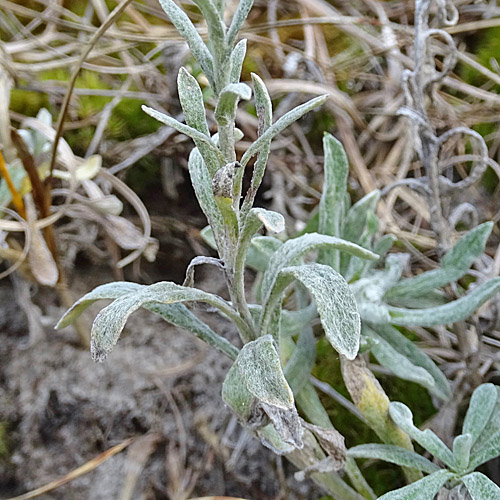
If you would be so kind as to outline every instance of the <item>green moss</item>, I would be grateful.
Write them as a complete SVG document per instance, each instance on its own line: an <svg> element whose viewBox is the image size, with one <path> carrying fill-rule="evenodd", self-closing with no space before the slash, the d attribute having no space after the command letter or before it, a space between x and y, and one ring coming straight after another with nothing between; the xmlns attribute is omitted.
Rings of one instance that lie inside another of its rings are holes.
<svg viewBox="0 0 500 500"><path fill-rule="evenodd" d="M491 60L495 58L498 62L500 51L500 27L493 27L474 33L467 41L468 50L475 54L475 59L486 68L496 73L491 64ZM477 70L464 63L459 63L456 68L456 72L468 83L476 86L480 86L489 82L489 79ZM495 85L492 90L500 93L500 85Z"/></svg>
<svg viewBox="0 0 500 500"><path fill-rule="evenodd" d="M15 112L19 113L26 116L36 116L38 112L41 108L49 108L50 106L48 96L43 93L18 89L12 89L10 96L10 109Z"/></svg>

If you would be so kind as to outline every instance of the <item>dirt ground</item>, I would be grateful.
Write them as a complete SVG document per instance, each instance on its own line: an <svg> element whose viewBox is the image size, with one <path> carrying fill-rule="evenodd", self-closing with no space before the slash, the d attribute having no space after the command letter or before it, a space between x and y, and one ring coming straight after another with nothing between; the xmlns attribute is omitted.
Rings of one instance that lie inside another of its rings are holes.
<svg viewBox="0 0 500 500"><path fill-rule="evenodd" d="M8 498L38 487L61 477L130 437L137 438L134 444L106 461L89 473L38 498L45 499L108 499L161 499L178 500L209 495L227 495L255 500L278 499L315 499L322 495L311 482L297 483L293 478L293 467L276 457L243 431L225 407L220 395L222 382L231 362L186 332L172 327L147 311L139 311L132 316L117 347L105 363L93 364L88 352L78 345L76 333L70 328L55 332L52 326L64 310L52 305L45 306L43 321L46 338L28 346L27 325L24 314L14 300L9 279L0 282L0 422L6 438L8 453L0 458L0 498ZM77 297L98 284L112 280L102 269L86 269L71 285ZM202 312L219 334L234 339L235 333L230 325L212 314ZM89 322L100 306L94 305L87 317ZM50 294L48 290L39 290L37 295ZM213 277L206 276L205 280L213 283Z"/></svg>

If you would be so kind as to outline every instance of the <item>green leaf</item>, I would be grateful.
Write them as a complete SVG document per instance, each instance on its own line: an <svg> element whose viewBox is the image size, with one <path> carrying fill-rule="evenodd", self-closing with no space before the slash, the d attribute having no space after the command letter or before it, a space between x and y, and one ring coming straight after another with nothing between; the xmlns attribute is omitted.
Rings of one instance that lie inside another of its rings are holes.
<svg viewBox="0 0 500 500"><path fill-rule="evenodd" d="M435 382L432 376L423 368L415 365L406 357L400 353L381 337L367 327L363 325L363 334L368 340L372 340L372 346L370 350L381 365L389 369L398 377L404 380L408 380L414 382L427 388L432 392L435 388Z"/></svg>
<svg viewBox="0 0 500 500"><path fill-rule="evenodd" d="M226 35L226 47L232 48L237 37L238 33L246 19L252 7L254 0L240 0Z"/></svg>
<svg viewBox="0 0 500 500"><path fill-rule="evenodd" d="M473 500L500 500L500 488L483 474L478 472L474 472L461 478L461 480L467 488Z"/></svg>
<svg viewBox="0 0 500 500"><path fill-rule="evenodd" d="M212 229L209 225L206 225L200 232L200 234L202 238L212 249L217 250L217 247Z"/></svg>
<svg viewBox="0 0 500 500"><path fill-rule="evenodd" d="M234 120L236 112L236 106L240 99L247 100L251 99L251 88L247 85L243 83L230 83L221 91L215 112L215 118L220 125L234 124Z"/></svg>
<svg viewBox="0 0 500 500"><path fill-rule="evenodd" d="M451 451L434 432L429 429L422 431L413 425L413 416L411 410L405 405L399 402L391 402L389 409L390 415L394 422L413 439L451 468L455 470L456 464L455 459Z"/></svg>
<svg viewBox="0 0 500 500"><path fill-rule="evenodd" d="M259 272L265 272L269 263L269 261L272 255L278 248L282 246L282 242L275 237L265 236L254 236L246 256L245 265Z"/></svg>
<svg viewBox="0 0 500 500"><path fill-rule="evenodd" d="M281 233L285 228L285 220L281 214L261 208L252 208L246 217L243 228L240 233L235 261L235 269L239 270L243 270L248 252L248 250L252 242L252 238L257 231L263 226L270 232L275 233Z"/></svg>
<svg viewBox="0 0 500 500"><path fill-rule="evenodd" d="M360 329L360 319L354 296L344 278L331 267L319 264L310 264L301 266L289 267L282 269L262 313L261 332L266 334L272 312L278 306L285 288L295 279L307 288L315 300L326 337L334 348L349 359L354 359L359 349Z"/></svg>
<svg viewBox="0 0 500 500"><path fill-rule="evenodd" d="M207 23L209 38L212 49L216 54L216 58L219 62L222 61L224 54L224 40L226 32L226 27L220 14L212 0L193 0L193 2L200 10Z"/></svg>
<svg viewBox="0 0 500 500"><path fill-rule="evenodd" d="M269 143L273 138L294 122L301 118L305 114L326 101L328 95L324 95L313 99L295 108L284 115L272 125L250 146L244 154L240 162L244 168L249 160L256 154L261 152L263 147Z"/></svg>
<svg viewBox="0 0 500 500"><path fill-rule="evenodd" d="M417 297L425 294L435 289L446 285L459 279L467 273L472 263L483 254L486 243L493 226L493 222L487 222L479 225L464 235L457 243L443 258L439 269L425 272L413 278L406 279L402 280L390 290L387 293L386 298L397 297Z"/></svg>
<svg viewBox="0 0 500 500"><path fill-rule="evenodd" d="M472 436L469 434L461 434L463 435L456 436L453 442L453 454L456 460L457 466L458 471L465 471L469 463L470 456L470 452L472 445Z"/></svg>
<svg viewBox="0 0 500 500"><path fill-rule="evenodd" d="M381 496L378 500L434 500L435 496L441 488L446 482L454 477L454 474L444 470L440 470L420 480L402 488L389 492Z"/></svg>
<svg viewBox="0 0 500 500"><path fill-rule="evenodd" d="M254 88L255 101L256 105L256 110L258 118L258 135L260 136L272 125L272 103L269 94L265 85L260 77L252 73L251 75ZM253 205L255 197L264 176L270 149L270 140L266 143L262 144L258 153L258 157L254 165L250 187L247 192L242 207L242 214L247 213Z"/></svg>
<svg viewBox="0 0 500 500"><path fill-rule="evenodd" d="M290 337L281 337L280 347L282 354L287 345L292 351L285 366L284 371L285 376L294 394L298 394L309 380L310 374L315 362L316 354L316 348L314 335L311 326L302 328L296 344Z"/></svg>
<svg viewBox="0 0 500 500"><path fill-rule="evenodd" d="M193 76L189 74L185 68L180 68L177 81L179 96L184 115L187 125L199 131L208 138L210 137L209 129L206 119L203 95L200 87L197 81ZM195 144L203 158L212 177L221 166L220 158L206 143L198 139L194 139Z"/></svg>
<svg viewBox="0 0 500 500"><path fill-rule="evenodd" d="M224 300L217 296L200 290L182 286L169 282L160 282L122 296L117 299L98 314L92 326L91 339L91 351L93 359L97 361L104 360L117 342L129 316L135 311L141 307L155 303L166 304L194 301L207 302L218 309L226 316L233 320L240 330L247 333L247 328L236 312Z"/></svg>
<svg viewBox="0 0 500 500"><path fill-rule="evenodd" d="M409 309L389 307L389 312L391 316L391 322L398 325L409 326L421 326L428 327L443 324L454 323L465 319L471 315L477 308L493 296L500 290L500 276L475 287L472 292L456 300L441 306L425 309Z"/></svg>
<svg viewBox="0 0 500 500"><path fill-rule="evenodd" d="M493 384L482 384L474 390L469 405L463 424L463 434L470 434L472 438L471 447L475 443L483 431L491 416L497 400L497 390Z"/></svg>
<svg viewBox="0 0 500 500"><path fill-rule="evenodd" d="M497 416L500 415L500 386L495 385L494 388L496 389L497 395L494 407L492 411L489 419L483 430L477 439L471 451L471 455L474 457L479 450L484 446L491 437L493 435L500 430L500 418Z"/></svg>
<svg viewBox="0 0 500 500"><path fill-rule="evenodd" d="M376 190L367 194L350 208L343 222L342 233L342 238L349 241L360 243L363 235L367 227L367 222L370 214L373 215L380 196L380 192ZM342 274L344 274L348 268L351 257L347 255L342 255L340 259L340 269Z"/></svg>
<svg viewBox="0 0 500 500"><path fill-rule="evenodd" d="M500 430L492 434L480 448L472 454L470 461L469 468L472 470L476 468L480 465L490 460L500 456ZM498 415L494 416L497 420L499 419Z"/></svg>
<svg viewBox="0 0 500 500"><path fill-rule="evenodd" d="M217 349L232 359L236 359L238 353L238 349L225 339L216 334L213 330L200 320L188 309L182 304L157 304L153 303L145 306L150 311L157 314L172 325L184 328L193 333L199 338L213 347ZM91 305L98 300L111 299L116 299L120 297L146 288L145 286L134 283L126 282L115 282L99 286L79 299L65 314L54 328L59 329L66 327L76 319Z"/></svg>
<svg viewBox="0 0 500 500"><path fill-rule="evenodd" d="M66 311L55 327L55 329L61 329L66 327L73 323L85 310L98 300L110 299L114 299L130 293L142 290L145 287L136 283L128 282L114 282L99 286L76 301L70 309Z"/></svg>
<svg viewBox="0 0 500 500"><path fill-rule="evenodd" d="M243 39L238 42L234 48L231 53L230 60L230 83L237 83L240 81L242 68L247 48L247 39Z"/></svg>
<svg viewBox="0 0 500 500"><path fill-rule="evenodd" d="M426 386L432 393L441 399L446 400L450 399L452 395L452 391L449 382L445 376L428 355L427 355L411 341L395 328L389 325L373 325L369 331L375 331L377 335L390 345L396 351L407 359L414 365L423 369L432 377L433 383ZM398 374L399 377L405 378L403 374ZM394 366L386 366L392 370Z"/></svg>
<svg viewBox="0 0 500 500"><path fill-rule="evenodd" d="M348 456L355 458L363 458L378 459L401 466L416 469L431 474L439 470L439 467L420 455L414 452L398 446L386 444L367 444L353 447L348 450Z"/></svg>
<svg viewBox="0 0 500 500"><path fill-rule="evenodd" d="M324 162L324 183L319 206L319 219L318 232L322 234L333 236L340 237L341 233L341 227L344 216L344 200L347 190L347 180L349 168L348 161L342 144L334 137L330 134L325 133L323 138ZM329 265L338 270L339 266L337 250L325 250L320 255L319 262Z"/></svg>
<svg viewBox="0 0 500 500"><path fill-rule="evenodd" d="M212 231L212 235L216 244L220 249L219 240L223 232L224 225L222 215L215 201L212 186L212 178L198 149L194 148L191 152L189 157L188 166L192 184L197 200L211 227Z"/></svg>
<svg viewBox="0 0 500 500"><path fill-rule="evenodd" d="M171 117L153 109L143 105L141 107L144 112L161 122L188 136L194 141L198 141L206 145L213 154L223 163L225 162L221 152L209 137L190 126L182 123Z"/></svg>
<svg viewBox="0 0 500 500"><path fill-rule="evenodd" d="M224 380L222 388L222 399L236 414L243 423L251 419L251 415L255 398L248 390L237 363L235 362L228 372Z"/></svg>
<svg viewBox="0 0 500 500"><path fill-rule="evenodd" d="M262 287L264 299L262 302L265 306L278 275L282 269L288 266L296 265L305 254L318 249L333 248L359 257L365 259L377 260L378 256L372 252L361 247L355 244L335 237L317 234L318 233L309 233L302 236L287 241L272 255L265 273L263 279Z"/></svg>
<svg viewBox="0 0 500 500"><path fill-rule="evenodd" d="M159 0L162 8L168 16L180 34L187 42L192 53L204 72L208 79L212 88L216 89L213 69L214 69L212 56L189 18L183 11L173 0Z"/></svg>
<svg viewBox="0 0 500 500"><path fill-rule="evenodd" d="M273 340L270 335L266 335L244 345L239 354L236 363L242 379L250 393L261 402L283 409L291 409L294 405L294 401L293 394L284 376L281 366L280 359Z"/></svg>

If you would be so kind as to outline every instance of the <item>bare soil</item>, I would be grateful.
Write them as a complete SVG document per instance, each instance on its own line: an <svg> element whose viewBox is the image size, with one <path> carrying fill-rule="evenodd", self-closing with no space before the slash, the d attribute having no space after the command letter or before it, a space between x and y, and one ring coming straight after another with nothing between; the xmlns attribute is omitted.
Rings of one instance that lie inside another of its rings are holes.
<svg viewBox="0 0 500 500"><path fill-rule="evenodd" d="M53 500L84 499L159 499L180 500L209 495L227 495L255 500L278 499L315 499L322 495L311 482L297 483L293 478L294 469L244 432L225 407L220 395L221 384L231 362L188 333L172 327L147 311L139 311L132 316L117 347L105 363L96 364L91 361L89 353L78 345L76 333L70 328L57 332L51 328L63 311L54 305L50 290L39 290L35 299L44 303L42 322L47 337L27 347L28 331L24 314L16 303L9 281L5 279L0 285L0 429L8 450L0 459L0 498L8 498L38 487L61 477L130 437L136 438L135 444L104 462L94 470L40 497ZM96 285L112 280L100 267L79 272L71 286L78 297ZM226 337L235 339L234 329L214 314L202 312L213 328ZM102 305L94 305L87 319L91 319ZM205 284L217 282L217 277L207 275Z"/></svg>

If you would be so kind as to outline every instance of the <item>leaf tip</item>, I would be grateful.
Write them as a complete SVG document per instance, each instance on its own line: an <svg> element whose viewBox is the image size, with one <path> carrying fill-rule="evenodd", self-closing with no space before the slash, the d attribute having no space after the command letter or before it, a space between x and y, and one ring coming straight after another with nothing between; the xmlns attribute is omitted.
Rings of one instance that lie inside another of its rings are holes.
<svg viewBox="0 0 500 500"><path fill-rule="evenodd" d="M91 338L91 344L90 348L91 356L93 361L99 363L105 361L109 353L109 351L105 349L96 342L95 338Z"/></svg>

